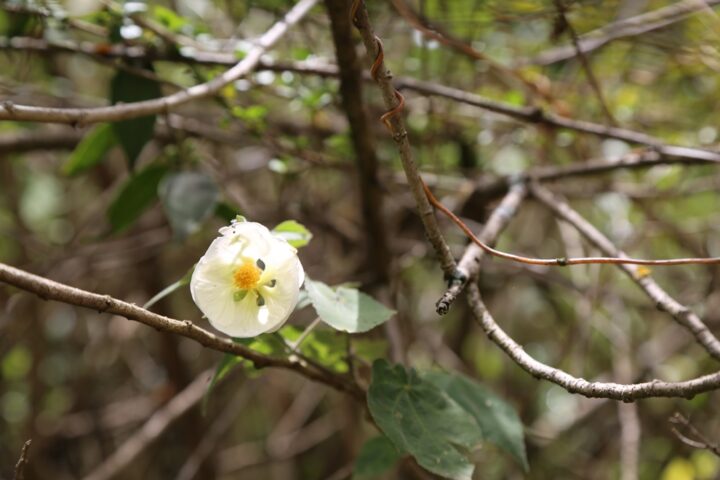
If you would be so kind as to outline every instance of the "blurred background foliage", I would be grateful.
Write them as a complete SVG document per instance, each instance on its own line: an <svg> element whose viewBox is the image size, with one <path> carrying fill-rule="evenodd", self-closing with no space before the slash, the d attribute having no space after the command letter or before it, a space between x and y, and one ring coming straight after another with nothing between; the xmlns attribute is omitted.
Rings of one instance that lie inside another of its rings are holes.
<svg viewBox="0 0 720 480"><path fill-rule="evenodd" d="M217 97L192 103L167 114L112 125L70 126L0 122L0 260L61 282L142 304L187 273L223 224L237 213L270 226L292 217L305 224L315 236L300 257L310 277L331 284L355 282L399 312L394 316L410 366L437 366L471 375L513 404L524 423L530 470L527 474L506 455L489 444L473 454L477 478L619 478L620 423L615 402L586 399L530 377L487 340L459 300L445 317L436 316L434 304L444 290L442 274L424 236L392 141L380 122L371 122L377 150L385 232L392 261L378 268L363 219L354 153L334 78L275 68L261 69L226 88ZM78 478L92 470L171 398L223 357L189 340L159 333L138 324L0 288L0 478L10 478L24 440L34 438L27 478ZM0 15L0 99L17 103L52 106L95 106L153 98L210 79L228 67L177 60L177 53L219 52L226 58L242 58L252 41L292 6L290 1L177 0L116 3L88 0L46 1L2 0ZM215 387L203 417L199 404L190 409L119 474L118 478L175 478L203 439L211 439L193 478L347 478L362 443L377 434L353 401L287 372L235 369ZM485 260L480 285L489 308L505 329L534 357L584 378L612 380L619 356L629 358L633 378L688 379L714 367L688 334L646 299L632 282L614 268L595 266L535 270L496 260ZM565 116L606 124L602 107L577 57L539 66L539 54L572 43L552 1L414 0L406 3L438 27L530 81L537 89L418 33L386 2L369 2L370 16L385 44L386 61L394 74L448 85L512 105L535 105ZM587 56L616 124L652 135L668 143L717 148L719 118L720 20L715 12L706 11L656 30L612 41ZM472 195L483 180L542 166L563 165L623 155L636 145L522 122L458 102L406 92L406 116L418 164L442 199L476 229L495 204ZM714 167L673 165L565 179L549 185L625 251L636 257L720 256L718 176ZM720 462L708 451L691 449L672 435L668 418L678 410L711 437L720 440L717 392L687 400L655 399L637 402L642 434L639 455L639 478L674 480L720 478ZM548 257L596 254L576 233L539 205L528 201L497 244L501 249ZM720 327L718 268L693 266L652 270L658 282L678 300L698 312L715 332ZM335 63L326 11L318 6L263 59L267 63ZM568 2L567 19L579 35L672 2L649 0ZM203 322L185 287L151 307L161 314ZM359 336L359 355L367 361L388 355L384 329ZM123 61L104 54L114 46L143 47L147 58ZM383 113L378 89L368 84L363 93L373 119ZM467 240L444 220L441 224L455 254L460 257ZM314 319L309 309L300 309L290 320L298 330ZM79 54L61 46L91 45L93 55ZM414 477L414 471L400 468L384 478ZM320 328L326 346L339 334Z"/></svg>

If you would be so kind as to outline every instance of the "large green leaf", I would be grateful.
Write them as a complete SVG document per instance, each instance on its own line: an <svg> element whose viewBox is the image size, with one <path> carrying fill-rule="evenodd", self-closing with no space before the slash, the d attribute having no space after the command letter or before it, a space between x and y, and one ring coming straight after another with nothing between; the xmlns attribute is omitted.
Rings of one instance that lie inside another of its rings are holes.
<svg viewBox="0 0 720 480"><path fill-rule="evenodd" d="M207 174L196 172L179 172L165 176L159 187L159 195L164 209L174 233L177 238L182 240L199 229L203 221L213 214L216 208L220 193L215 183Z"/></svg>
<svg viewBox="0 0 720 480"><path fill-rule="evenodd" d="M387 321L395 312L386 307L365 294L356 289L340 286L333 289L321 282L311 280L306 277L305 285L311 302L321 319L326 323L336 329L352 333L365 332Z"/></svg>
<svg viewBox="0 0 720 480"><path fill-rule="evenodd" d="M470 480L474 469L473 464L468 461L463 452L479 444L482 439L482 434L474 418L444 392L428 381L422 379L413 369L407 370L402 365L390 366L386 360L377 360L373 363L372 378L368 393L368 405L373 418L382 431L401 452L406 452L412 455L422 467L436 474L455 480Z"/></svg>
<svg viewBox="0 0 720 480"><path fill-rule="evenodd" d="M156 116L150 115L112 123L113 130L127 157L130 167L133 168L137 159L144 147L153 136ZM111 81L110 92L111 104L137 102L160 97L162 93L157 82L144 77L138 76L123 70L119 70Z"/></svg>
<svg viewBox="0 0 720 480"><path fill-rule="evenodd" d="M130 226L154 201L157 197L158 186L162 178L167 173L168 167L161 165L151 165L140 172L132 175L121 188L108 210L108 215L114 234Z"/></svg>
<svg viewBox="0 0 720 480"><path fill-rule="evenodd" d="M528 464L524 441L523 426L513 407L483 386L462 375L439 372L427 372L422 376L447 394L465 410L474 417L481 429L485 441L491 442L509 453L527 472Z"/></svg>
<svg viewBox="0 0 720 480"><path fill-rule="evenodd" d="M386 436L382 435L370 439L364 443L355 462L353 473L353 479L373 479L389 470L401 457L400 453Z"/></svg>
<svg viewBox="0 0 720 480"><path fill-rule="evenodd" d="M297 248L303 247L309 243L312 238L312 233L303 225L294 220L287 220L276 226L272 231L276 235L286 240L291 245Z"/></svg>
<svg viewBox="0 0 720 480"><path fill-rule="evenodd" d="M117 144L117 139L110 124L99 124L87 133L63 165L62 170L66 175L76 175L96 165L102 161L109 150Z"/></svg>

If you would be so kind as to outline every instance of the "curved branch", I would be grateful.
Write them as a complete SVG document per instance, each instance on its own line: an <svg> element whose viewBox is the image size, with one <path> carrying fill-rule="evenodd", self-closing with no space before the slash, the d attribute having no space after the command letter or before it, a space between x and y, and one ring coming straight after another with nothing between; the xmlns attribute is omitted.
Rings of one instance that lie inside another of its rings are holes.
<svg viewBox="0 0 720 480"><path fill-rule="evenodd" d="M35 294L46 300L53 300L94 310L103 313L110 313L143 323L160 331L176 334L189 338L208 348L242 357L252 362L256 368L272 367L292 370L309 379L321 383L348 394L359 400L364 402L364 393L360 387L349 379L335 374L331 371L307 364L299 359L279 358L263 355L243 345L218 336L196 325L191 320L177 320L157 314L133 304L116 299L108 295L101 295L59 283L4 264L0 262L0 282L5 283Z"/></svg>
<svg viewBox="0 0 720 480"><path fill-rule="evenodd" d="M83 124L104 121L117 121L160 113L166 113L182 104L215 94L227 85L249 73L256 67L264 53L271 47L316 4L318 0L300 0L286 15L283 19L277 22L259 38L244 58L227 71L209 81L161 98L143 101L96 108L55 108L17 105L10 101L0 102L0 120L36 121L60 123Z"/></svg>
<svg viewBox="0 0 720 480"><path fill-rule="evenodd" d="M513 361L530 374L537 378L547 380L558 385L571 393L577 393L587 397L631 401L644 398L661 397L674 397L691 398L697 394L720 388L720 371L711 374L680 382L666 382L658 380L633 384L623 384L608 382L591 382L582 378L575 377L562 370L547 365L537 360L531 356L499 326L488 311L481 298L478 286L472 282L468 287L468 303L475 319L487 334L488 338L501 348Z"/></svg>

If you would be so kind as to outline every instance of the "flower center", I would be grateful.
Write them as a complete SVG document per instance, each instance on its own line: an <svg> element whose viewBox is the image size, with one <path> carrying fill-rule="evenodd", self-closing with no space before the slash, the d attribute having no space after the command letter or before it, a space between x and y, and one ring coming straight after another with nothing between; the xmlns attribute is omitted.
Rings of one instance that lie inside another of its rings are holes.
<svg viewBox="0 0 720 480"><path fill-rule="evenodd" d="M260 279L262 270L254 263L248 260L244 260L240 266L236 268L233 274L234 286L240 290L250 290L256 287Z"/></svg>

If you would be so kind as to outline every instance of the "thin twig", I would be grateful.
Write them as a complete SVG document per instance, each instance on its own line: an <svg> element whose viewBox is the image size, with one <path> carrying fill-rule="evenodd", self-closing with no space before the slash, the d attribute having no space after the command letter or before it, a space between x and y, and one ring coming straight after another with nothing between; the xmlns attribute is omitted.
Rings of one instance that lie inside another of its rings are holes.
<svg viewBox="0 0 720 480"><path fill-rule="evenodd" d="M572 25L569 21L566 14L566 7L563 3L563 0L553 0L563 26L567 28L569 34L577 56L581 63L591 87L596 95L602 110L610 125L618 125L608 106L599 83L593 72L589 61L582 49L580 45L577 33Z"/></svg>
<svg viewBox="0 0 720 480"><path fill-rule="evenodd" d="M564 257L554 258L536 258L513 254L501 251L491 247L478 238L462 220L438 201L421 178L422 185L431 204L447 216L478 246L488 254L501 258L529 265L550 266L567 266L587 264L604 264L625 265L629 264L651 266L695 265L699 264L712 265L720 264L720 257L663 259L657 260L632 258L628 257L588 257L568 258Z"/></svg>
<svg viewBox="0 0 720 480"><path fill-rule="evenodd" d="M14 475L14 480L23 480L24 478L25 468L28 463L29 459L28 455L30 446L33 440L29 439L23 444L21 451L20 456L15 466Z"/></svg>
<svg viewBox="0 0 720 480"><path fill-rule="evenodd" d="M196 85L170 95L151 100L93 108L54 108L19 105L10 101L0 102L0 120L15 120L81 124L104 121L114 121L167 112L185 103L215 94L224 87L254 70L263 54L271 47L316 4L318 0L300 0L282 19L276 23L257 40L244 58L224 73L203 84Z"/></svg>
<svg viewBox="0 0 720 480"><path fill-rule="evenodd" d="M324 384L364 401L364 393L357 384L324 368L308 364L300 359L288 359L272 357L261 354L239 343L220 337L196 325L191 320L178 320L153 313L136 305L119 300L107 295L101 295L65 285L4 264L0 263L0 281L35 294L46 300L53 300L68 304L89 308L101 312L114 314L143 323L161 331L181 335L194 340L204 346L215 350L240 356L253 362L256 368L272 367L292 370L310 379Z"/></svg>
<svg viewBox="0 0 720 480"><path fill-rule="evenodd" d="M676 412L669 420L671 423L683 426L694 436L698 439L696 440L692 439L683 434L676 427L671 427L671 431L684 443L694 448L710 450L709 451L720 457L720 445L709 441L706 436L699 431L688 419L678 412Z"/></svg>

